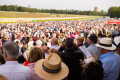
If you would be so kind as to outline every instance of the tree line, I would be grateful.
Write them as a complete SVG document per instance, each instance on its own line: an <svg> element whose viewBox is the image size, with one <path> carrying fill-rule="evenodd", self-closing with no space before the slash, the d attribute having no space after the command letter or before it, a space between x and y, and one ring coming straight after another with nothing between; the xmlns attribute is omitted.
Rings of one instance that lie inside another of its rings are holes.
<svg viewBox="0 0 120 80"><path fill-rule="evenodd" d="M43 9L31 8L25 7L14 5L0 5L0 11L13 11L26 12L40 13L49 13L53 14L51 13L64 14L69 14L82 15L90 15L103 16L107 16L109 13L105 12L106 11L101 10L100 12L92 11L84 11L69 9L63 10L49 9ZM110 16L112 14L113 8L111 11L111 8L109 12L110 12Z"/></svg>
<svg viewBox="0 0 120 80"><path fill-rule="evenodd" d="M120 18L120 7L110 7L108 11L108 15L112 18L116 17L119 18Z"/></svg>

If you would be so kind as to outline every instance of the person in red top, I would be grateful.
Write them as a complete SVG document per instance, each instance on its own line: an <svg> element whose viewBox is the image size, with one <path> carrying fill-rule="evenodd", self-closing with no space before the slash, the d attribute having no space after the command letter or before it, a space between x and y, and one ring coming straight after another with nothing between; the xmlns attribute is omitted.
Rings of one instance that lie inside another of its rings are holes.
<svg viewBox="0 0 120 80"><path fill-rule="evenodd" d="M37 37L33 37L33 41L36 42L38 40Z"/></svg>

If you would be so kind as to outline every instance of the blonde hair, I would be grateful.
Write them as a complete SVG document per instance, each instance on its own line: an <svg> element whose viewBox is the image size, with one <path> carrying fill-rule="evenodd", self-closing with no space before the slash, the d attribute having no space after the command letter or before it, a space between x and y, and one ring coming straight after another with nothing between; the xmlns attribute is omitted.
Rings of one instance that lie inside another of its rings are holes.
<svg viewBox="0 0 120 80"><path fill-rule="evenodd" d="M59 51L54 48L51 48L50 51L50 53L55 53L60 57Z"/></svg>
<svg viewBox="0 0 120 80"><path fill-rule="evenodd" d="M29 56L30 60L31 63L36 62L40 59L43 59L44 58L44 54L41 48L37 47L33 47L31 51L30 52Z"/></svg>
<svg viewBox="0 0 120 80"><path fill-rule="evenodd" d="M30 37L29 41L33 41L32 37L31 39Z"/></svg>
<svg viewBox="0 0 120 80"><path fill-rule="evenodd" d="M27 50L28 46L26 43L24 46L23 44L23 49L26 50Z"/></svg>

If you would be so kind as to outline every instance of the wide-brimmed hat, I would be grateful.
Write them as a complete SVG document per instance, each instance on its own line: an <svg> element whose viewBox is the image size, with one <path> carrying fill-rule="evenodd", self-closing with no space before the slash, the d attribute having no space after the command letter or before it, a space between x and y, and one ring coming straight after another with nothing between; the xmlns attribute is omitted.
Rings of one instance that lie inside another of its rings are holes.
<svg viewBox="0 0 120 80"><path fill-rule="evenodd" d="M109 50L115 50L116 48L117 47L113 44L112 43L112 39L107 37L102 38L100 39L100 43L98 44L94 44L98 47L103 48Z"/></svg>
<svg viewBox="0 0 120 80"><path fill-rule="evenodd" d="M54 53L53 53L49 54L49 55L46 59L42 59L36 62L35 67L35 71L37 75L41 78L45 79L46 80L59 80L63 79L68 75L69 71L68 67L67 66L67 65L62 62L61 63L61 58L56 54Z"/></svg>
<svg viewBox="0 0 120 80"><path fill-rule="evenodd" d="M0 80L8 80L6 77L0 74Z"/></svg>
<svg viewBox="0 0 120 80"><path fill-rule="evenodd" d="M115 45L118 45L120 42L120 36L116 37L115 36L114 41Z"/></svg>

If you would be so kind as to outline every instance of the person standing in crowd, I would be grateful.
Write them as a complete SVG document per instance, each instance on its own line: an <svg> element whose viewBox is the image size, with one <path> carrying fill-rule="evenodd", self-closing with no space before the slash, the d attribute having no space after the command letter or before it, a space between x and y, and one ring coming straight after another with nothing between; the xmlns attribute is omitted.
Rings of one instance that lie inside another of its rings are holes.
<svg viewBox="0 0 120 80"><path fill-rule="evenodd" d="M39 48L39 47L35 47L30 51L29 58L30 64L26 65L30 68L30 80L44 80L40 78L39 77L35 72L34 67L36 62L41 59L44 59L44 55L45 56L42 50L42 49Z"/></svg>
<svg viewBox="0 0 120 80"><path fill-rule="evenodd" d="M78 36L76 40L77 40L77 47L83 46L83 44L84 38L79 36Z"/></svg>
<svg viewBox="0 0 120 80"><path fill-rule="evenodd" d="M100 56L101 54L99 49L95 44L97 43L98 39L96 35L95 34L91 34L88 38L88 40L87 40L89 44L89 47L88 45L87 49L90 53L92 56L96 55Z"/></svg>
<svg viewBox="0 0 120 80"><path fill-rule="evenodd" d="M85 65L84 68L84 73L83 77L86 78L83 80L103 80L104 74L104 70L102 66L102 62L99 60L94 60L89 63L83 65Z"/></svg>
<svg viewBox="0 0 120 80"><path fill-rule="evenodd" d="M49 48L54 48L58 50L60 48L58 43L58 39L56 38L52 38L51 41L51 47Z"/></svg>
<svg viewBox="0 0 120 80"><path fill-rule="evenodd" d="M120 56L120 43L115 47L117 48L115 52L117 54Z"/></svg>
<svg viewBox="0 0 120 80"><path fill-rule="evenodd" d="M41 42L40 37L36 42L37 46L40 47L42 46L42 40Z"/></svg>
<svg viewBox="0 0 120 80"><path fill-rule="evenodd" d="M102 54L100 58L101 61L103 65L104 71L104 80L118 80L120 68L120 56L114 53L113 50L117 49L116 48L116 46L112 44L112 42L111 38L103 37L105 38L101 38L100 41L100 43L95 45L98 47L99 47L100 50Z"/></svg>
<svg viewBox="0 0 120 80"><path fill-rule="evenodd" d="M5 43L3 47L3 55L6 62L4 65L0 66L0 74L1 74L8 78L8 80L17 80L15 79L20 80L30 80L30 69L29 68L22 65L17 62L17 59L19 55L19 47L16 43L12 41L9 41Z"/></svg>
<svg viewBox="0 0 120 80"><path fill-rule="evenodd" d="M52 48L48 51L50 51L50 53L56 53L60 58L60 54L59 51L54 48Z"/></svg>
<svg viewBox="0 0 120 80"><path fill-rule="evenodd" d="M82 78L82 70L80 62L80 60L84 60L84 56L83 56L82 52L77 51L73 48L74 42L72 38L68 38L65 40L66 50L65 48L64 52L60 52L61 58L66 65L67 65L69 69L68 80L81 80Z"/></svg>
<svg viewBox="0 0 120 80"><path fill-rule="evenodd" d="M116 46L116 50L115 53L119 55L120 55L120 36L114 38L114 42Z"/></svg>
<svg viewBox="0 0 120 80"><path fill-rule="evenodd" d="M67 80L67 76L69 72L69 70L66 64L62 62L61 63L61 58L56 54L54 53L50 53L52 54L49 54L47 58L43 59L40 60L35 63L35 71L37 75L41 78L45 80Z"/></svg>

